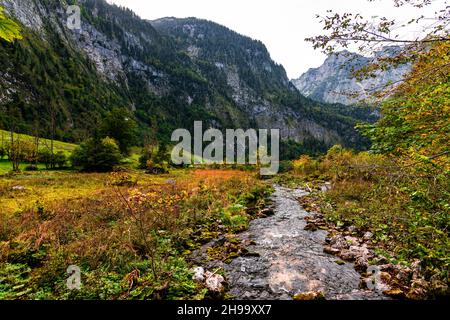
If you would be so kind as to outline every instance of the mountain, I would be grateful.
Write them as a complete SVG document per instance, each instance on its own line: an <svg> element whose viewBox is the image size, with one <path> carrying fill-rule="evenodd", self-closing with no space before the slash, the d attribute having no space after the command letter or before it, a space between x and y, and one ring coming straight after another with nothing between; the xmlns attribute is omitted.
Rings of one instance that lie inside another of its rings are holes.
<svg viewBox="0 0 450 320"><path fill-rule="evenodd" d="M260 42L241 35L215 23L194 18L186 19L165 18L155 21L143 20L130 10L109 4L103 0L54 1L38 0L0 0L0 5L23 26L24 39L13 44L0 41L0 109L0 126L29 134L39 129L44 136L49 136L52 122L56 125L56 139L79 142L95 132L102 118L114 107L125 108L131 111L140 125L142 134L155 131L158 139L167 140L175 128L191 128L195 120L202 120L209 126L219 128L279 128L283 140L292 140L311 149L323 149L335 143L356 148L366 146L367 142L354 129L355 123L370 119L368 113L315 102L301 95L290 82L283 67L273 62L265 46ZM82 21L81 30L68 30L66 6L75 2L81 7Z"/></svg>
<svg viewBox="0 0 450 320"><path fill-rule="evenodd" d="M393 67L382 71L378 71L372 76L359 80L354 77L354 72L371 63L377 58L389 56L393 56L401 48L394 46L390 46L382 49L374 54L374 57L367 57L347 51L338 52L329 56L319 68L310 69L299 78L291 81L301 93L305 96L320 102L331 103L339 103L347 105L356 104L370 98L370 93L383 87L388 84L400 81L411 69L410 65L406 64Z"/></svg>

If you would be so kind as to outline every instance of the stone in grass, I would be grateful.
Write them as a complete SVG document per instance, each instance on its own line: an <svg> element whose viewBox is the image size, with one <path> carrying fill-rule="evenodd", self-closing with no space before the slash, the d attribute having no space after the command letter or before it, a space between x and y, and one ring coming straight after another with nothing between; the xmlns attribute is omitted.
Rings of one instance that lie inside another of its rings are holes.
<svg viewBox="0 0 450 320"><path fill-rule="evenodd" d="M343 249L345 250L340 251L339 255L341 259L342 259L346 261L354 261L355 259L355 254L354 252L347 249Z"/></svg>
<svg viewBox="0 0 450 320"><path fill-rule="evenodd" d="M206 277L205 284L206 288L211 292L218 293L222 293L224 290L224 285L225 280L223 276L207 271L206 273L205 271L205 279Z"/></svg>
<svg viewBox="0 0 450 320"><path fill-rule="evenodd" d="M367 241L371 239L373 237L373 233L369 232L366 232L363 236L363 240Z"/></svg>
<svg viewBox="0 0 450 320"><path fill-rule="evenodd" d="M194 274L193 276L193 280L197 282L203 282L205 279L205 271L203 267L197 267L193 269Z"/></svg>
<svg viewBox="0 0 450 320"><path fill-rule="evenodd" d="M355 237L349 236L345 236L344 238L346 242L347 242L349 246L354 246L358 245L359 242L357 238Z"/></svg>
<svg viewBox="0 0 450 320"><path fill-rule="evenodd" d="M293 298L293 300L299 301L314 300L325 300L325 296L323 292L319 291L311 291L309 292L305 292L296 294Z"/></svg>
<svg viewBox="0 0 450 320"><path fill-rule="evenodd" d="M349 245L345 239L345 238L339 235L335 236L330 239L330 243L332 246L333 247L340 250L349 248Z"/></svg>

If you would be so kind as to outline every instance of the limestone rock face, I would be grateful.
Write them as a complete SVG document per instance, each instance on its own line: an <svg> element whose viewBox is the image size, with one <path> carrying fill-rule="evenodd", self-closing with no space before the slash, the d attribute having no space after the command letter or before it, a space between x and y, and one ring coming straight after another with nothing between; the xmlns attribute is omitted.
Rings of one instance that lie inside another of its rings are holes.
<svg viewBox="0 0 450 320"><path fill-rule="evenodd" d="M37 79L24 78L13 63L16 55L13 51L0 51L0 60L4 62L0 71L0 104L6 104L20 96L24 103L24 110L38 110L50 100L58 104L61 121L58 126L66 131L77 131L81 137L93 127L85 120L100 117L105 111L118 106L137 113L145 126L153 117L171 130L182 127L189 128L193 121L204 117L205 126L221 129L229 128L280 129L281 140L290 140L309 145L321 145L325 149L337 143L350 147L359 147L364 140L354 129L355 124L366 119L366 115L351 115L340 109L316 102L301 95L289 80L283 67L272 60L266 47L259 41L246 37L213 22L192 18L185 19L167 18L151 21L142 20L134 12L109 4L103 0L78 0L78 5L82 8L81 29L73 31L67 27L67 1L21 0L0 0L6 12L22 24L27 36L23 43L34 42L40 51L35 54L40 59L51 58L53 65L58 64L58 71L52 70L44 63L29 74ZM49 85L39 86L43 78L50 83L55 75L63 75L54 86L58 89L46 93Z"/></svg>
<svg viewBox="0 0 450 320"><path fill-rule="evenodd" d="M394 67L382 72L376 72L375 77L371 77L359 80L353 76L353 71L371 63L373 58L367 57L347 51L342 51L327 58L321 67L310 69L299 78L291 81L302 94L317 101L329 103L339 103L347 105L355 104L366 99L370 99L370 93L390 83L394 83L399 81L410 71L411 67L407 64ZM399 49L399 47L386 47L375 54L375 57L387 56L395 54Z"/></svg>

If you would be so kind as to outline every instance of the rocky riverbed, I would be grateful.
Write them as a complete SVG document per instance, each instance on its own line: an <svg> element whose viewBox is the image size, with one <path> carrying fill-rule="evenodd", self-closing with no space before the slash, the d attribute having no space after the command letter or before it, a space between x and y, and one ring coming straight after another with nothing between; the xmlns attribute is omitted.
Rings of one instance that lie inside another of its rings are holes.
<svg viewBox="0 0 450 320"><path fill-rule="evenodd" d="M330 254L324 253L324 244L327 234L325 230L310 231L304 229L306 225L305 217L309 215L298 202L298 198L307 195L305 191L298 189L291 189L275 186L276 190L273 196L274 215L270 217L253 221L250 226L249 230L238 236L244 240L250 240L255 242L248 249L260 255L239 257L224 266L230 286L230 293L238 299L289 299L307 293L322 293L326 299L375 299L384 297L372 291L359 289L361 275L354 268L354 264L344 262Z"/></svg>
<svg viewBox="0 0 450 320"><path fill-rule="evenodd" d="M308 195L306 191L299 189L290 189L275 185L275 191L273 195L273 215L268 217L252 221L248 230L238 235L243 244L247 244L245 254L234 259L229 263L211 262L205 267L211 269L219 267L225 270L226 277L230 294L237 299L278 299L287 300L295 298L300 299L313 299L317 298L334 299L387 299L379 290L360 289L361 275L356 271L353 263L343 261L334 255L325 253L327 233L325 230L304 230L308 222L304 219L312 215L303 209L298 200L303 196ZM203 247L203 252L218 244L214 242Z"/></svg>

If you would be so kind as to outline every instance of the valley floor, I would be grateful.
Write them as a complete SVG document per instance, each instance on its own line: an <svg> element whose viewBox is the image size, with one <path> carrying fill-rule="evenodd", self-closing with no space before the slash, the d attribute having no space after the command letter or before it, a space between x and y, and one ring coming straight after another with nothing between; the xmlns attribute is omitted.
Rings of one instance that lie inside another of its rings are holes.
<svg viewBox="0 0 450 320"><path fill-rule="evenodd" d="M324 177L313 177L292 172L280 175L270 180L260 180L256 172L220 169L179 169L168 174L152 175L137 170L109 173L81 173L73 171L40 171L1 175L0 184L0 299L300 299L385 299L387 295L395 297L424 298L429 290L445 295L445 275L425 281L427 268L423 274L413 255L416 244L395 239L411 235L395 228L388 229L373 219L383 219L385 224L397 222L374 211L366 217L360 214L367 204L356 198L350 203L348 199L363 193L372 194L372 187L365 181L325 183ZM81 289L72 291L67 285L71 277L67 272L69 265L80 269ZM433 265L435 274L442 272L448 249L444 246L439 258ZM227 280L222 284L212 288L206 277ZM447 241L446 235L431 234L438 240L433 250ZM353 214L350 205L362 208ZM380 281L374 288L369 284L372 280ZM413 253L409 256L400 255L406 250ZM369 202L384 200L373 197Z"/></svg>

